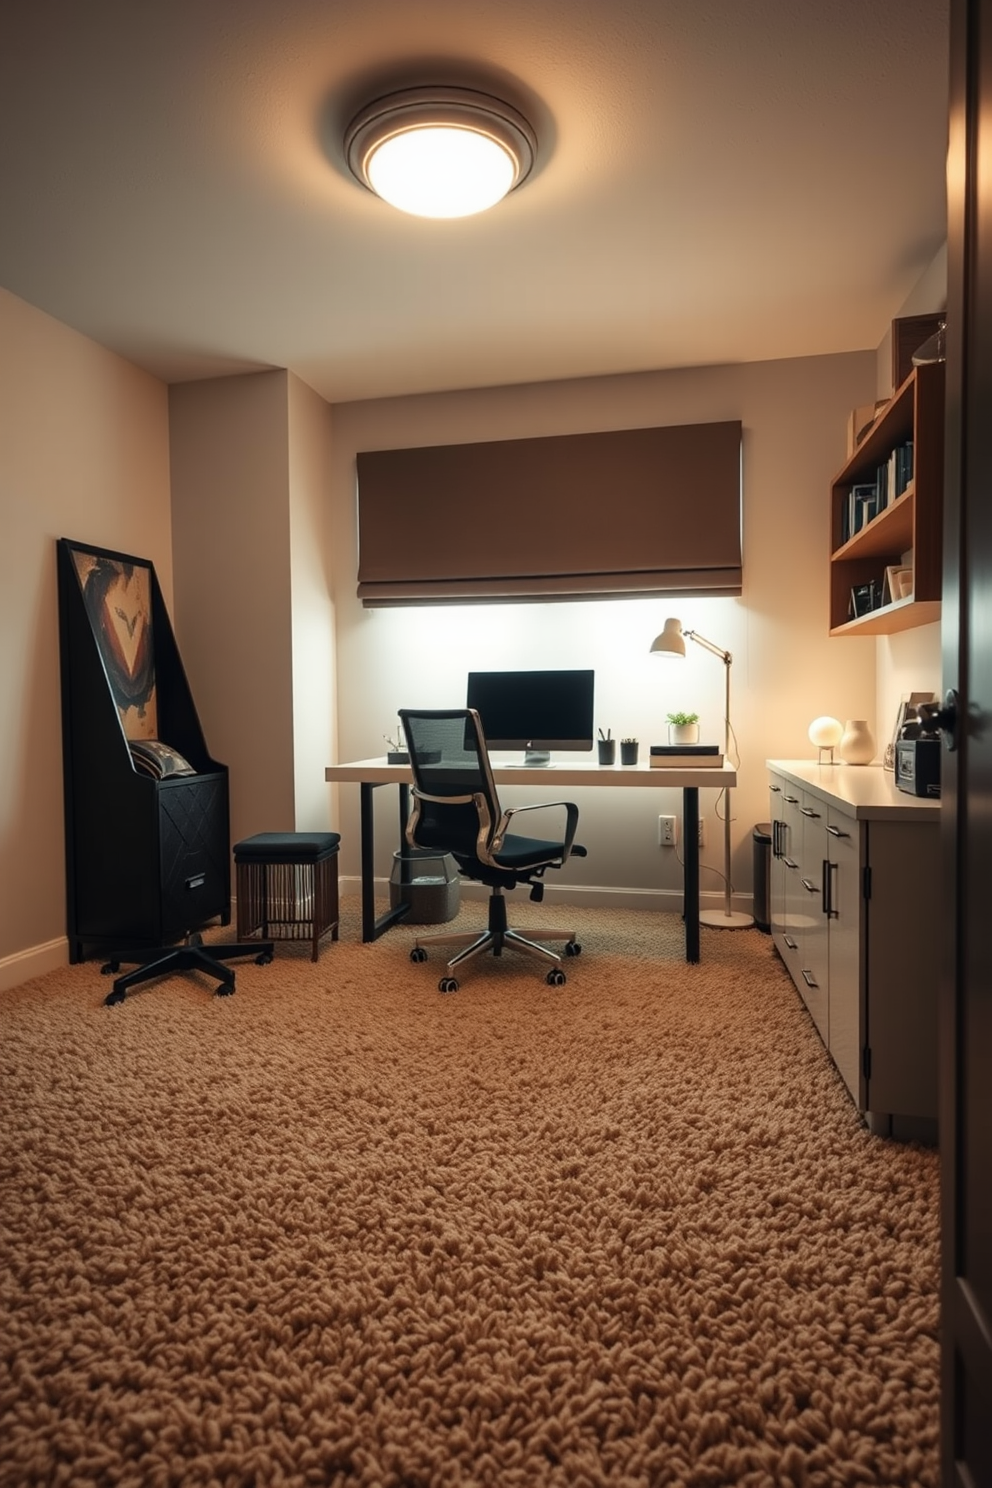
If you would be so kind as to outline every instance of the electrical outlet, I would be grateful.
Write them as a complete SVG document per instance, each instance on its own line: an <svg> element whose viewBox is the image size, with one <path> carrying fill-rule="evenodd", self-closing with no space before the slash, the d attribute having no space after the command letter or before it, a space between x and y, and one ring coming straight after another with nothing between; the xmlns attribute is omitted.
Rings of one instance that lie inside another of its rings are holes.
<svg viewBox="0 0 992 1488"><path fill-rule="evenodd" d="M659 845L674 847L677 842L677 817L673 815L659 815L658 822L658 837Z"/></svg>

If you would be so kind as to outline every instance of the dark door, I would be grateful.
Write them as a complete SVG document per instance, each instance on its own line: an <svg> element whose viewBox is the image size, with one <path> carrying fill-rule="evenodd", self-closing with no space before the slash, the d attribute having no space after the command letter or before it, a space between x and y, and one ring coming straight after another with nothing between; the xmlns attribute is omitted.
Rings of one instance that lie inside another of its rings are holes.
<svg viewBox="0 0 992 1488"><path fill-rule="evenodd" d="M941 990L941 1125L943 1205L942 1388L943 1484L992 1486L992 759L992 0L953 0L951 18L951 98L948 172L949 252L946 505L943 629L944 685L957 692L957 749L945 755L941 824L947 952Z"/></svg>

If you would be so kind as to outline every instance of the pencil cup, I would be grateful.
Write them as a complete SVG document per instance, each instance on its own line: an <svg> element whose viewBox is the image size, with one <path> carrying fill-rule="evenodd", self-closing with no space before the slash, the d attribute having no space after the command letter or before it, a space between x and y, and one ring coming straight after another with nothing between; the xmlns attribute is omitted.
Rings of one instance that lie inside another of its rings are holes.
<svg viewBox="0 0 992 1488"><path fill-rule="evenodd" d="M616 741L612 738L608 739L601 739L597 741L598 753L598 761L599 765L612 765L615 763L616 749Z"/></svg>
<svg viewBox="0 0 992 1488"><path fill-rule="evenodd" d="M636 765L638 761L638 742L635 740L622 740L620 745L621 755L621 764L626 765Z"/></svg>

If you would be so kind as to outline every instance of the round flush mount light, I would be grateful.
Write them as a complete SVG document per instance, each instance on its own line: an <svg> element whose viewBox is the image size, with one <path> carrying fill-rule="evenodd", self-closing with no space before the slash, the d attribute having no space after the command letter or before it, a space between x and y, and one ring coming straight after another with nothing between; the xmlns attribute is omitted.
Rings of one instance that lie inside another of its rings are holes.
<svg viewBox="0 0 992 1488"><path fill-rule="evenodd" d="M475 214L491 207L526 179L535 161L537 144L533 128L518 111L496 97L466 89L440 87L411 89L381 97L359 112L348 127L343 145L350 170L363 185L399 210L426 217L453 218Z"/></svg>

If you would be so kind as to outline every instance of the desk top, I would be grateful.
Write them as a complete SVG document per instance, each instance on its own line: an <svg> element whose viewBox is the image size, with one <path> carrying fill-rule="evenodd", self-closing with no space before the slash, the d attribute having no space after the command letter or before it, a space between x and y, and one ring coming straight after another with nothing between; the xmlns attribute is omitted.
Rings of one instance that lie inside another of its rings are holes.
<svg viewBox="0 0 992 1488"><path fill-rule="evenodd" d="M556 763L547 767L527 767L510 765L494 757L491 761L495 780L498 785L535 786L545 788L590 786L631 787L704 788L722 789L737 785L737 772L732 766L725 764L720 767L653 767L648 764L601 766L589 763L578 765ZM388 763L384 757L331 765L325 769L325 779L330 783L343 782L377 784L390 783L413 783L409 765Z"/></svg>

